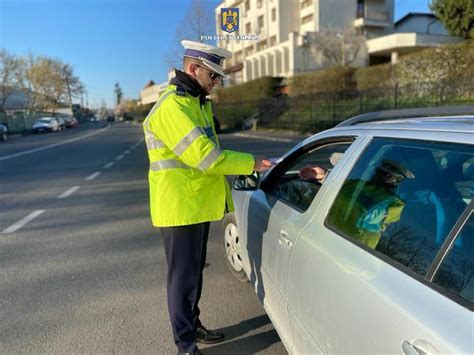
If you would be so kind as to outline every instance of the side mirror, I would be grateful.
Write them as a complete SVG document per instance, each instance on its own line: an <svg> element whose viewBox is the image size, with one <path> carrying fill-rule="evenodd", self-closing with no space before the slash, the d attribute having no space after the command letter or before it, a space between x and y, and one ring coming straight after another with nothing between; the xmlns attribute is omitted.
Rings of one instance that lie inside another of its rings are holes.
<svg viewBox="0 0 474 355"><path fill-rule="evenodd" d="M234 190L241 191L253 191L258 189L261 181L259 172L254 172L250 175L240 175L236 176L233 182L233 186Z"/></svg>

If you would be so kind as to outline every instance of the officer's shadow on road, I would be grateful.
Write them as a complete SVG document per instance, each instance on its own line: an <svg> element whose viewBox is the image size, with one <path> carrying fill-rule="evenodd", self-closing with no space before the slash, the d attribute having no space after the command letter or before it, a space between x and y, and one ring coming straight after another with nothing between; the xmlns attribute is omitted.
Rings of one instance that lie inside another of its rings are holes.
<svg viewBox="0 0 474 355"><path fill-rule="evenodd" d="M248 336L243 337L244 335L270 323L270 320L267 315L263 315L243 321L237 324L217 330L224 333L226 337L226 342L207 347L202 350L203 354L209 355L216 354L229 354L256 353L269 347L273 344L281 341L277 333L274 329L269 330Z"/></svg>

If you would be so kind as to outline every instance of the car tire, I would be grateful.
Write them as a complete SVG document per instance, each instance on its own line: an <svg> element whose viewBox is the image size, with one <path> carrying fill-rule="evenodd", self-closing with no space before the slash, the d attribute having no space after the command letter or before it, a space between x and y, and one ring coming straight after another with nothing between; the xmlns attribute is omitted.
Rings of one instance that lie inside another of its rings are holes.
<svg viewBox="0 0 474 355"><path fill-rule="evenodd" d="M224 218L222 226L222 230L224 250L227 265L232 275L237 279L242 282L247 282L248 280L247 276L244 271L243 266L242 259L240 253L241 248L239 231L236 220L234 214L227 214Z"/></svg>
<svg viewBox="0 0 474 355"><path fill-rule="evenodd" d="M7 134L6 133L2 133L0 137L1 142L2 141L6 141L7 139Z"/></svg>

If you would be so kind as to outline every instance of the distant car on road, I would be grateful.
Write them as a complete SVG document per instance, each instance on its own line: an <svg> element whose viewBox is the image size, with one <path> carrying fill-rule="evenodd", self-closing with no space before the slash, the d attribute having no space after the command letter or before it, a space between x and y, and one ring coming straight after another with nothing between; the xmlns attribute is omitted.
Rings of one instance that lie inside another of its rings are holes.
<svg viewBox="0 0 474 355"><path fill-rule="evenodd" d="M371 113L352 118L331 129L307 138L292 149L261 178L258 174L236 177L233 187L235 212L225 216L222 232L222 241L230 271L241 281L249 279L289 353L298 354L330 353L335 354L468 354L473 352L474 270L474 107L448 108L436 107Z"/></svg>
<svg viewBox="0 0 474 355"><path fill-rule="evenodd" d="M6 141L7 139L8 129L6 125L2 124L0 124L0 140L2 141Z"/></svg>
<svg viewBox="0 0 474 355"><path fill-rule="evenodd" d="M108 116L107 118L107 122L114 122L115 121L115 117L113 116Z"/></svg>
<svg viewBox="0 0 474 355"><path fill-rule="evenodd" d="M55 118L51 117L45 117L37 120L35 122L32 127L33 133L44 132L48 132L59 131L59 124L57 120Z"/></svg>
<svg viewBox="0 0 474 355"><path fill-rule="evenodd" d="M65 119L66 128L71 128L78 127L79 124L76 118L67 116L63 119Z"/></svg>

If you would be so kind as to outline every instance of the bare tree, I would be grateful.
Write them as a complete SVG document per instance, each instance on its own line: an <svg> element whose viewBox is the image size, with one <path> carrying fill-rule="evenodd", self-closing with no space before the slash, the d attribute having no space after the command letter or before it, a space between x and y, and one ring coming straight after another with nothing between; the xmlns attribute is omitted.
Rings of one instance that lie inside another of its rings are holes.
<svg viewBox="0 0 474 355"><path fill-rule="evenodd" d="M122 101L123 93L121 88L119 84L120 83L115 83L114 87L114 91L116 100L116 104L117 106L120 105L121 101Z"/></svg>
<svg viewBox="0 0 474 355"><path fill-rule="evenodd" d="M0 49L0 110L3 110L6 102L11 95L21 89L22 83L24 78L23 63L22 59L10 54L4 49Z"/></svg>
<svg viewBox="0 0 474 355"><path fill-rule="evenodd" d="M74 73L73 67L68 64L62 64L62 79L66 86L66 92L69 106L71 106L73 97L78 97L81 93L83 89L83 85L78 77Z"/></svg>
<svg viewBox="0 0 474 355"><path fill-rule="evenodd" d="M215 28L214 7L212 2L208 0L192 0L191 4L184 16L176 28L175 38L170 47L165 58L165 61L169 69L176 68L181 68L182 64L182 58L184 53L184 49L181 44L181 41L185 39L204 43L202 36L215 34Z"/></svg>
<svg viewBox="0 0 474 355"><path fill-rule="evenodd" d="M25 88L27 89L29 104L29 109L36 110L42 110L47 109L54 112L60 103L68 101L72 104L72 97L81 93L83 86L79 79L73 73L72 67L57 59L42 56L38 57L34 57L30 54L29 58L26 61L26 78L27 84Z"/></svg>
<svg viewBox="0 0 474 355"><path fill-rule="evenodd" d="M330 65L336 67L344 67L348 66L356 60L360 52L366 49L366 39L364 35L356 32L353 30L349 29L340 31L334 30L325 30L308 34L308 44L314 53L320 52Z"/></svg>

